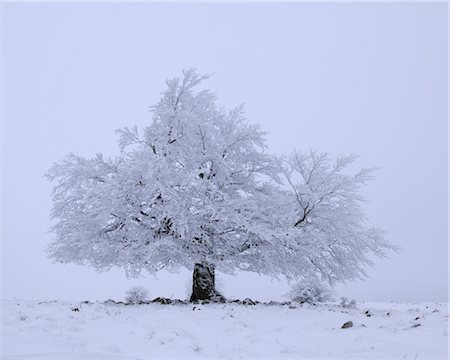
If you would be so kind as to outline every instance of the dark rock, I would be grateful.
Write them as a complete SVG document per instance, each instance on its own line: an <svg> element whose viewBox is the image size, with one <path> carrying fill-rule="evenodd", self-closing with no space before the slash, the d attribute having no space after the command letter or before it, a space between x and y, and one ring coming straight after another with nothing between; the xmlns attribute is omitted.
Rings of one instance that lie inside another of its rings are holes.
<svg viewBox="0 0 450 360"><path fill-rule="evenodd" d="M183 301L179 299L175 299L173 300L172 301L172 305L180 305L189 303L187 301Z"/></svg>
<svg viewBox="0 0 450 360"><path fill-rule="evenodd" d="M152 303L157 303L166 305L167 304L171 304L172 302L172 300L168 298L167 298L158 297L153 300L152 299Z"/></svg>
<svg viewBox="0 0 450 360"><path fill-rule="evenodd" d="M347 321L349 322L344 323L341 328L342 329L350 328L353 327L353 322L351 321Z"/></svg>
<svg viewBox="0 0 450 360"><path fill-rule="evenodd" d="M119 301L121 302L117 302L111 299L107 300L104 303L104 304L109 305L126 305L126 303Z"/></svg>
<svg viewBox="0 0 450 360"><path fill-rule="evenodd" d="M275 305L280 305L280 303L276 301L272 301L274 300L270 301L269 303L266 303L266 305L274 306Z"/></svg>
<svg viewBox="0 0 450 360"><path fill-rule="evenodd" d="M226 301L225 297L220 294L216 292L209 300L210 302L215 303L226 303Z"/></svg>
<svg viewBox="0 0 450 360"><path fill-rule="evenodd" d="M79 312L79 308L75 308L77 307L70 309L74 312Z"/></svg>

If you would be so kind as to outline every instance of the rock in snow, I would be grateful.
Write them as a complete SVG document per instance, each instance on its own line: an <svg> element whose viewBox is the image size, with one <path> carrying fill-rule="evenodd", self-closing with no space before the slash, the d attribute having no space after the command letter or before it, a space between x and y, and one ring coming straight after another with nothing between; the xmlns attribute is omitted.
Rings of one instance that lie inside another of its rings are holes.
<svg viewBox="0 0 450 360"><path fill-rule="evenodd" d="M341 328L344 329L353 327L353 323L352 321L348 321L344 323Z"/></svg>

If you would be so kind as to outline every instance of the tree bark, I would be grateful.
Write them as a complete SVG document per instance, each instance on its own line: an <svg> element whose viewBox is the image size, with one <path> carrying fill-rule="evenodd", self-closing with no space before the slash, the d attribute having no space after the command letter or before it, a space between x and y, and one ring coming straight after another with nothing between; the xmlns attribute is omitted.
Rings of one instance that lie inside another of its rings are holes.
<svg viewBox="0 0 450 360"><path fill-rule="evenodd" d="M216 291L215 286L215 270L213 265L204 263L196 263L194 268L193 275L193 279L192 294L190 298L191 302L203 300L222 302L224 301L224 297Z"/></svg>

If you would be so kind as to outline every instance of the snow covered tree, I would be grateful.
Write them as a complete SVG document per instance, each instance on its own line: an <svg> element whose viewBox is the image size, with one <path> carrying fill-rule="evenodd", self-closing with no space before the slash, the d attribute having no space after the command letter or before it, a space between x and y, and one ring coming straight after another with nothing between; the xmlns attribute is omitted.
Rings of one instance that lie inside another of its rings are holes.
<svg viewBox="0 0 450 360"><path fill-rule="evenodd" d="M126 294L125 301L130 304L139 304L148 301L148 291L143 287L139 286L135 286L131 288L126 292Z"/></svg>
<svg viewBox="0 0 450 360"><path fill-rule="evenodd" d="M317 303L330 301L332 298L332 292L331 288L328 284L323 282L316 277L312 277L308 279L304 279L294 284L288 294L292 301L295 301L301 303L308 303L313 304Z"/></svg>
<svg viewBox="0 0 450 360"><path fill-rule="evenodd" d="M325 155L295 153L291 158L277 158L266 153L264 134L258 126L247 123L241 106L228 111L217 106L215 95L208 90L195 91L195 87L208 77L191 70L183 72L183 77L167 81L167 88L159 102L152 107L153 121L140 135L136 127L118 130L121 153L113 160L98 154L89 160L71 153L52 166L46 177L56 183L53 193L54 240L49 247L49 253L57 261L89 265L98 270L107 270L114 266L124 268L128 276L138 276L142 271L155 272L162 269L177 270L180 266L193 270L193 287L191 300L221 299L215 288L215 269L231 274L241 270L274 275L283 274L290 278L305 278L318 275L331 283L363 275L371 254L382 255L391 247L376 229L367 229L359 192L360 188L370 177L370 172L364 170L354 176L343 175L342 171L354 158L339 158L333 166Z"/></svg>

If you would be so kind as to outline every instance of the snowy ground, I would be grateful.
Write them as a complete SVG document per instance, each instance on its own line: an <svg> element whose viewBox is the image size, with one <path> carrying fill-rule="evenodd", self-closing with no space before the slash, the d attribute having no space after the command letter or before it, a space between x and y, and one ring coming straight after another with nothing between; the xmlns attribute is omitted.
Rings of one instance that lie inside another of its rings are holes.
<svg viewBox="0 0 450 360"><path fill-rule="evenodd" d="M425 303L419 304L377 303L358 304L356 309L341 308L338 304L306 305L295 307L283 306L223 304L193 305L164 305L156 304L127 306L101 303L83 304L75 302L37 302L8 300L2 303L3 347L3 359L133 359L166 358L302 358L403 359L448 359L448 304ZM354 327L341 330L341 324L352 320Z"/></svg>

